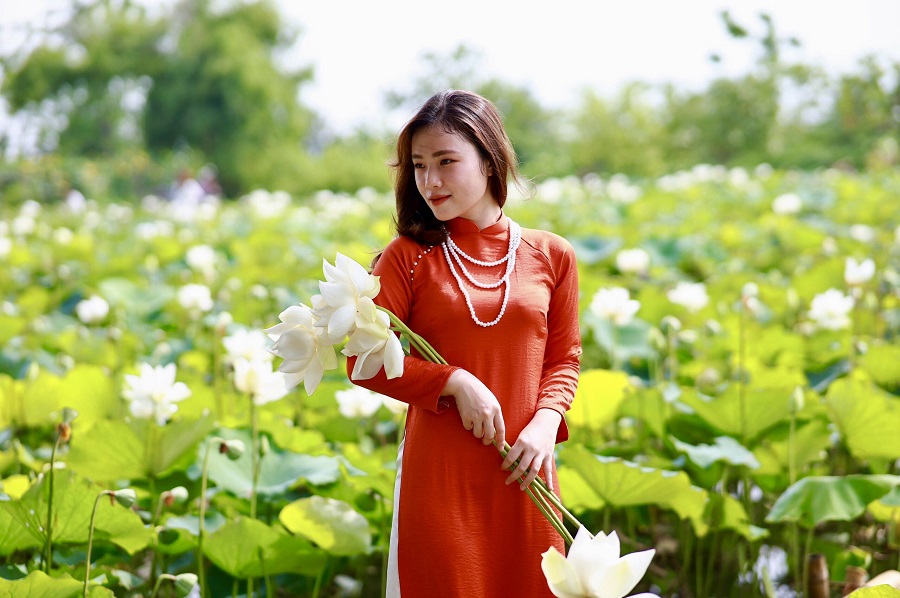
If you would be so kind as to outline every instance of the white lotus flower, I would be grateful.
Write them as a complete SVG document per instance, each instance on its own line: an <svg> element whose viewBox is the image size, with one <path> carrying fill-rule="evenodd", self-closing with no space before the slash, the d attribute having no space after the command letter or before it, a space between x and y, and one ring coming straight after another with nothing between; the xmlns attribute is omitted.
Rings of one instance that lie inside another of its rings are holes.
<svg viewBox="0 0 900 598"><path fill-rule="evenodd" d="M859 263L853 257L847 257L845 263L844 280L849 285L861 285L868 281L874 276L875 270L875 265L872 259L868 258Z"/></svg>
<svg viewBox="0 0 900 598"><path fill-rule="evenodd" d="M126 388L122 392L123 397L130 402L129 408L133 416L140 418L154 418L159 425L163 425L177 412L178 408L174 403L184 400L191 395L190 389L182 382L175 382L176 368L175 364L154 367L142 362L139 375L125 375Z"/></svg>
<svg viewBox="0 0 900 598"><path fill-rule="evenodd" d="M212 310L213 304L210 290L207 286L200 284L187 284L179 289L177 295L177 299L180 305L185 309L192 311L206 312Z"/></svg>
<svg viewBox="0 0 900 598"><path fill-rule="evenodd" d="M395 415L400 415L408 411L409 404L384 395L381 396L383 404L389 411Z"/></svg>
<svg viewBox="0 0 900 598"><path fill-rule="evenodd" d="M848 232L850 237L855 240L862 243L870 243L875 240L876 233L875 229L869 225L861 224L854 224L849 227Z"/></svg>
<svg viewBox="0 0 900 598"><path fill-rule="evenodd" d="M234 331L231 335L223 337L222 341L227 353L226 360L233 361L241 358L249 361L260 360L265 360L272 361L273 355L268 351L269 345L268 338L264 332L259 330L250 330L241 328Z"/></svg>
<svg viewBox="0 0 900 598"><path fill-rule="evenodd" d="M542 555L541 567L552 593L559 598L623 598L643 577L655 553L653 549L620 556L620 544L616 532L607 535L601 531L593 539L584 527L580 527L568 552L568 556L564 556L552 547ZM655 597L654 593L642 593L631 598Z"/></svg>
<svg viewBox="0 0 900 598"><path fill-rule="evenodd" d="M359 311L358 304L362 299L368 299L370 303L380 290L379 278L368 273L365 268L353 260L337 252L334 266L323 260L323 269L326 281L319 281L320 294L312 298L317 327L325 329L329 337L337 343L352 332Z"/></svg>
<svg viewBox="0 0 900 598"><path fill-rule="evenodd" d="M8 256L12 249L13 244L11 239L7 237L0 234L0 259L5 258Z"/></svg>
<svg viewBox="0 0 900 598"><path fill-rule="evenodd" d="M197 245L190 248L186 253L185 260L189 267L205 274L211 274L215 271L216 261L216 254L214 249L208 245Z"/></svg>
<svg viewBox="0 0 900 598"><path fill-rule="evenodd" d="M798 213L802 207L802 201L800 197L793 193L788 193L779 196L773 201L772 208L775 213L781 215L789 215Z"/></svg>
<svg viewBox="0 0 900 598"><path fill-rule="evenodd" d="M832 330L839 330L847 327L851 324L849 315L855 304L853 297L845 295L837 289L830 289L825 292L818 294L813 298L808 315L821 328Z"/></svg>
<svg viewBox="0 0 900 598"><path fill-rule="evenodd" d="M692 312L697 312L708 304L709 300L704 283L697 283L679 282L674 289L667 291L667 296L670 301L675 304L680 305Z"/></svg>
<svg viewBox="0 0 900 598"><path fill-rule="evenodd" d="M75 310L79 320L85 324L95 324L103 321L108 316L110 304L101 297L94 295L86 299L81 301L76 305Z"/></svg>
<svg viewBox="0 0 900 598"><path fill-rule="evenodd" d="M647 272L650 262L650 255L646 250L639 248L622 250L616 254L616 265L618 270L624 273L643 274Z"/></svg>
<svg viewBox="0 0 900 598"><path fill-rule="evenodd" d="M275 342L269 351L284 360L277 370L285 374L285 384L288 389L298 385L303 379L305 391L311 395L320 382L325 370L337 368L337 358L331 344L321 330L313 327L314 317L312 311L308 306L302 304L288 307L278 316L282 323L264 330Z"/></svg>
<svg viewBox="0 0 900 598"><path fill-rule="evenodd" d="M360 380L371 379L383 366L387 379L391 379L401 376L403 371L404 354L402 346L398 338L390 328L390 317L383 311L378 310L371 298L363 297L359 300L355 328L341 352L347 356L358 356L351 375L352 379Z"/></svg>
<svg viewBox="0 0 900 598"><path fill-rule="evenodd" d="M241 357L234 360L234 379L235 385L239 391L249 394L256 405L262 405L280 399L286 395L288 391L284 373L272 370L271 359L261 359L249 360Z"/></svg>
<svg viewBox="0 0 900 598"><path fill-rule="evenodd" d="M619 287L608 289L601 289L597 291L593 298L589 308L591 312L600 317L611 321L617 325L623 326L631 322L640 307L640 303L636 300L630 299L629 290Z"/></svg>
<svg viewBox="0 0 900 598"><path fill-rule="evenodd" d="M351 418L365 418L373 415L383 403L383 395L355 385L353 388L337 391L335 397L339 406L339 411L344 417Z"/></svg>

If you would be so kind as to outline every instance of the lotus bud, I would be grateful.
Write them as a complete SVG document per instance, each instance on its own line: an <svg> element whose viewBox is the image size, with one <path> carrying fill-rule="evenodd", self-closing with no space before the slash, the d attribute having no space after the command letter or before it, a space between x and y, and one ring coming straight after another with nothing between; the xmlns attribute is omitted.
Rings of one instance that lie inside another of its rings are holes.
<svg viewBox="0 0 900 598"><path fill-rule="evenodd" d="M198 575L191 573L186 573L175 576L174 584L176 596L179 598L186 598L198 583Z"/></svg>
<svg viewBox="0 0 900 598"><path fill-rule="evenodd" d="M57 431L58 437L61 443L65 444L70 440L72 433L71 426L67 423L64 422L57 425Z"/></svg>
<svg viewBox="0 0 900 598"><path fill-rule="evenodd" d="M62 422L67 424L71 424L77 417L79 415L78 411L71 408L65 407L62 412Z"/></svg>
<svg viewBox="0 0 900 598"><path fill-rule="evenodd" d="M124 507L129 508L135 503L137 498L136 493L133 489L124 489L110 493L114 500Z"/></svg>
<svg viewBox="0 0 900 598"><path fill-rule="evenodd" d="M175 504L183 504L188 500L189 496L187 489L181 485L163 493L163 500L166 507L170 507Z"/></svg>
<svg viewBox="0 0 900 598"><path fill-rule="evenodd" d="M753 282L748 282L743 286L742 291L742 298L754 297L758 297L759 291L758 285Z"/></svg>
<svg viewBox="0 0 900 598"><path fill-rule="evenodd" d="M677 332L681 330L682 326L681 322L675 316L668 315L663 317L660 324L660 327L663 333L667 335L673 332Z"/></svg>
<svg viewBox="0 0 900 598"><path fill-rule="evenodd" d="M657 328L654 327L649 329L648 334L648 340L650 344L657 352L661 352L665 350L667 345L665 335Z"/></svg>
<svg viewBox="0 0 900 598"><path fill-rule="evenodd" d="M804 408L805 400L804 393L802 387L797 386L792 393L790 401L790 405L791 413L796 414Z"/></svg>
<svg viewBox="0 0 900 598"><path fill-rule="evenodd" d="M710 336L716 336L722 333L722 329L721 324L717 321L712 319L708 319L704 324L704 329L706 333Z"/></svg>
<svg viewBox="0 0 900 598"><path fill-rule="evenodd" d="M224 454L232 461L239 459L245 451L245 444L239 440L228 440L222 442L219 447L220 454Z"/></svg>
<svg viewBox="0 0 900 598"><path fill-rule="evenodd" d="M267 436L261 434L259 451L260 457L265 456L271 452L271 447Z"/></svg>

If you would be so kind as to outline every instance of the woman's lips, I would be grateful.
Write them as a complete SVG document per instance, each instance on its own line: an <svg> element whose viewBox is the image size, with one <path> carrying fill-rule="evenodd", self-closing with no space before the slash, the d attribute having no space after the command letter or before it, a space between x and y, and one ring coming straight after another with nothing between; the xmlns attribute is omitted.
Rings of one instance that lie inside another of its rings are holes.
<svg viewBox="0 0 900 598"><path fill-rule="evenodd" d="M428 200L434 206L440 205L442 203L450 197L450 195L441 195L443 196L432 197Z"/></svg>

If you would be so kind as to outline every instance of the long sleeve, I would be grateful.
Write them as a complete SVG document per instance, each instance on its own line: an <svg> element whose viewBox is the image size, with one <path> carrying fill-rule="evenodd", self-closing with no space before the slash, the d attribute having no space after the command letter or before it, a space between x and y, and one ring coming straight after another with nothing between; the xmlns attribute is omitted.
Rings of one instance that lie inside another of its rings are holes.
<svg viewBox="0 0 900 598"><path fill-rule="evenodd" d="M388 380L382 368L373 378L362 380L351 379L352 383L418 407L437 412L442 411L450 404L446 399L442 401L440 395L448 379L456 367L433 363L425 360L415 352L405 358L402 376ZM422 249L410 239L399 237L386 246L372 273L380 278L380 291L374 300L376 304L389 310L402 321L408 323L413 307L413 293L411 275L421 254ZM348 378L353 369L356 357L347 357Z"/></svg>
<svg viewBox="0 0 900 598"><path fill-rule="evenodd" d="M537 409L548 408L556 410L563 416L557 436L557 443L568 439L568 430L564 415L571 405L577 387L579 371L579 358L582 352L580 330L578 318L578 274L574 251L568 243L560 239L561 243L552 248L559 251L557 255L549 255L557 283L551 295L548 313L548 335L544 356L537 405Z"/></svg>

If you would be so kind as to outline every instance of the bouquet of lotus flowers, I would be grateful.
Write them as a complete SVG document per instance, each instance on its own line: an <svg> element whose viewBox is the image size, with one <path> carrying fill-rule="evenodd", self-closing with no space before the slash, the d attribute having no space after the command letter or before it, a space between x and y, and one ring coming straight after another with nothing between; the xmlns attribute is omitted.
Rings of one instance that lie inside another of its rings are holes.
<svg viewBox="0 0 900 598"><path fill-rule="evenodd" d="M303 304L291 306L278 315L281 323L264 330L274 342L269 351L284 360L277 370L285 374L285 382L289 390L303 382L307 394L313 394L326 370L338 368L334 346L345 342L341 354L357 357L351 376L355 380L370 379L383 368L388 379L400 377L403 372L404 356L409 353L401 344L398 333L425 359L434 363L448 364L431 345L388 310L373 302L380 290L380 280L355 261L338 253L333 266L323 259L324 280L319 282L320 293L310 298L311 307ZM639 581L650 562L653 551L644 551L645 563L639 573L634 565L643 561L619 559L618 540L614 533L609 537L601 532L595 539L563 505L560 499L544 480L538 477L525 489L530 498L572 549L567 560L552 548L543 555L542 567L555 596L594 596L621 598ZM594 592L595 587L603 588L608 585L607 574L615 578L613 594L606 590ZM566 518L579 529L574 540L564 523ZM511 448L506 442L498 448L504 458ZM589 563L593 576L585 574L583 563ZM599 568L607 572L598 578L597 571L601 560L604 565ZM627 588L627 579L634 580Z"/></svg>

